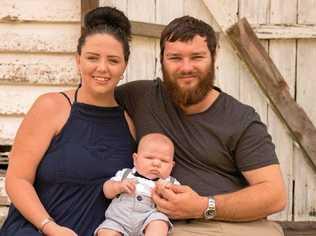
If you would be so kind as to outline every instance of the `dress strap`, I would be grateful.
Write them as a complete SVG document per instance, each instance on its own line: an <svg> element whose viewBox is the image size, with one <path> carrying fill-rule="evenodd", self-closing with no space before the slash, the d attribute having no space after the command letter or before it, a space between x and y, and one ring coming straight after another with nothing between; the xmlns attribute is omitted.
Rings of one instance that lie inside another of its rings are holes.
<svg viewBox="0 0 316 236"><path fill-rule="evenodd" d="M70 99L66 93L62 92L59 93L62 94L68 101L70 105L71 107L72 105L71 100Z"/></svg>
<svg viewBox="0 0 316 236"><path fill-rule="evenodd" d="M81 86L81 82L75 92L74 97L74 101L76 104L77 100L78 92Z"/></svg>

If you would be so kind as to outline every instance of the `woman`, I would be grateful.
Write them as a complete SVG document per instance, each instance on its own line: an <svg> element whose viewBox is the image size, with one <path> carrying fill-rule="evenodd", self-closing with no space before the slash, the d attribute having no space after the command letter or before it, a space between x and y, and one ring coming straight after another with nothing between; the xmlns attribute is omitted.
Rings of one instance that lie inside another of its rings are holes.
<svg viewBox="0 0 316 236"><path fill-rule="evenodd" d="M92 235L95 229L104 219L104 210L109 203L105 199L102 191L103 183L119 169L131 166L131 156L134 149L134 135L133 126L128 116L117 103L114 97L114 90L117 84L122 77L129 57L130 22L123 13L114 8L106 7L100 7L89 12L85 18L85 30L78 42L76 61L81 77L82 84L77 89L60 93L51 93L40 96L35 102L19 128L11 154L6 179L6 186L8 194L13 203L10 209L8 217L0 232L0 236L27 236L42 235L57 236L80 235L85 236Z"/></svg>

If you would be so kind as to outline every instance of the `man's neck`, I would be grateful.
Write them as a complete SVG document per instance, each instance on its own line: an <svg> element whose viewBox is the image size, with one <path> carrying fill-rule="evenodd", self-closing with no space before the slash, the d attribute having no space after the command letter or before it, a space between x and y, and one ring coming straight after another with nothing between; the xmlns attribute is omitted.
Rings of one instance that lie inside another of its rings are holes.
<svg viewBox="0 0 316 236"><path fill-rule="evenodd" d="M220 94L217 90L213 89L208 92L208 93L203 99L203 100L196 104L188 106L182 107L181 108L184 112L186 114L194 114L203 112L207 110L215 101L219 95Z"/></svg>

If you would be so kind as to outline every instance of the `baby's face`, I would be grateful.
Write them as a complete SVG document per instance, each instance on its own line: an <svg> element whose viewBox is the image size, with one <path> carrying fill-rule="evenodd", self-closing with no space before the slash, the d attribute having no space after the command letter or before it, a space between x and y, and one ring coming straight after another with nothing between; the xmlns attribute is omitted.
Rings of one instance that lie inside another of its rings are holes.
<svg viewBox="0 0 316 236"><path fill-rule="evenodd" d="M164 179L170 176L171 171L174 165L173 156L173 150L167 145L161 145L154 142L149 142L146 146L141 148L138 153L133 155L134 161L134 165L138 173L150 179L160 178Z"/></svg>

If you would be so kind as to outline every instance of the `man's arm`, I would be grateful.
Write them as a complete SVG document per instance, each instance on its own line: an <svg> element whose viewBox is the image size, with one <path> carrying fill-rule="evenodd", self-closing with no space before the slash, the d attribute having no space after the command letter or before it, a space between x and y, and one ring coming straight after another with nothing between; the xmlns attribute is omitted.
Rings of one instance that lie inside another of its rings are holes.
<svg viewBox="0 0 316 236"><path fill-rule="evenodd" d="M249 171L243 172L243 174L249 183L250 186L236 192L214 196L216 203L216 209L217 213L215 219L216 220L233 221L248 221L263 218L284 208L286 204L286 193L279 165L270 165L268 166ZM196 193L188 186L181 186L171 185L167 188L161 188L158 186L153 194L153 198L157 205L158 210L163 212L175 219L202 218L208 203L207 196L201 196Z"/></svg>

